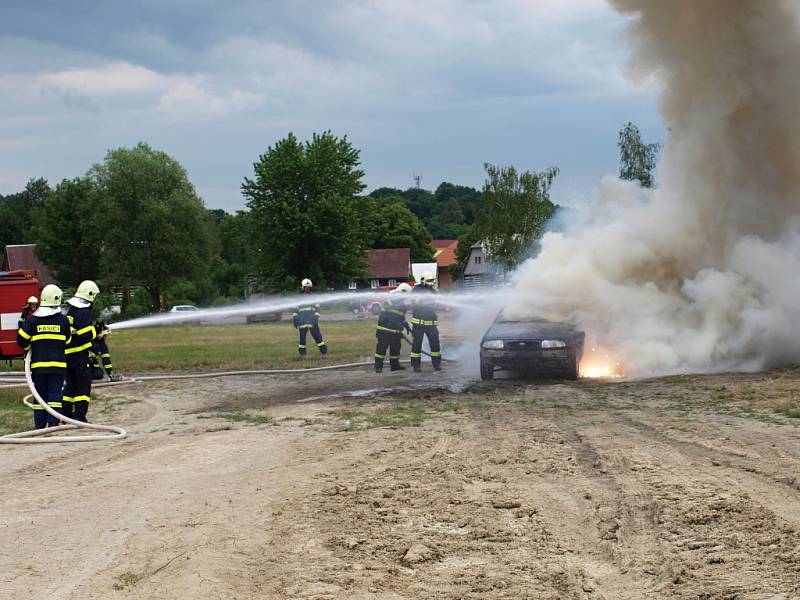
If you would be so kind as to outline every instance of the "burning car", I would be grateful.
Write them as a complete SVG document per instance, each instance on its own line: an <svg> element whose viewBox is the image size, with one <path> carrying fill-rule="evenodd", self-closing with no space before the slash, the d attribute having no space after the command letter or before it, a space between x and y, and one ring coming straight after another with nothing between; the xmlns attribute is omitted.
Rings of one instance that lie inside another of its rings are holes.
<svg viewBox="0 0 800 600"><path fill-rule="evenodd" d="M564 321L553 321L542 318L508 318L502 311L482 339L480 349L480 372L482 380L492 380L497 368L528 374L538 374L555 375L574 380L578 378L580 361L583 356L585 333L578 330L574 324Z"/></svg>

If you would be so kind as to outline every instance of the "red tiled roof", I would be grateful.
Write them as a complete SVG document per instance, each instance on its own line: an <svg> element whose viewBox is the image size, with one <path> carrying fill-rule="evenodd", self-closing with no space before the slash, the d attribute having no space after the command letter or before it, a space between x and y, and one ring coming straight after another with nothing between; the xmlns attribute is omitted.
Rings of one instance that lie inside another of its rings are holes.
<svg viewBox="0 0 800 600"><path fill-rule="evenodd" d="M3 261L3 270L33 270L41 287L55 282L53 277L45 265L42 264L36 256L34 250L36 244L28 244L24 245L7 245L5 248L5 255Z"/></svg>
<svg viewBox="0 0 800 600"><path fill-rule="evenodd" d="M376 279L407 279L411 273L411 257L409 248L393 248L391 249L373 249L368 251L367 258L367 263L370 277Z"/></svg>
<svg viewBox="0 0 800 600"><path fill-rule="evenodd" d="M456 253L458 242L458 240L432 240L431 245L434 249L434 257L439 267L449 267L457 263Z"/></svg>

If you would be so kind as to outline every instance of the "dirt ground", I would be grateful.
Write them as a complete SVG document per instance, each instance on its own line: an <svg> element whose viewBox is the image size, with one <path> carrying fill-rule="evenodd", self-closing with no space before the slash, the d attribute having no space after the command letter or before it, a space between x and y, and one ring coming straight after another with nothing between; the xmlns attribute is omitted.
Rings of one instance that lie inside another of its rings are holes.
<svg viewBox="0 0 800 600"><path fill-rule="evenodd" d="M0 599L41 599L483 598L646 598L755 599L800 598L800 418L772 409L800 389L800 370L759 374L679 377L635 382L502 382L459 386L453 375L374 374L362 371L289 377L259 377L136 384L109 389L93 407L94 420L127 426L131 438L119 443L0 448Z"/></svg>

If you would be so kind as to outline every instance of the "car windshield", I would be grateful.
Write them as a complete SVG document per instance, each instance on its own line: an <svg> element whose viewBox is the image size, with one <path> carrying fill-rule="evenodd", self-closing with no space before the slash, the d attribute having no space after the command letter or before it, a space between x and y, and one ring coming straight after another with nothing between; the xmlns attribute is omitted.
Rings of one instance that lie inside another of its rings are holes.
<svg viewBox="0 0 800 600"><path fill-rule="evenodd" d="M501 311L498 315L495 321L497 323L527 323L544 322L548 322L549 320L545 318L537 316L527 317L519 317L513 318L505 314Z"/></svg>

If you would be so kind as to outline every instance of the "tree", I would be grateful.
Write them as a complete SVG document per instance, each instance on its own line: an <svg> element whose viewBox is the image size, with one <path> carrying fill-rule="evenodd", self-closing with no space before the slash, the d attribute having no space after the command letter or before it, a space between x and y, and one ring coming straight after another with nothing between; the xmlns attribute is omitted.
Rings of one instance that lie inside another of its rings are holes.
<svg viewBox="0 0 800 600"><path fill-rule="evenodd" d="M252 240L254 234L251 212L238 211L234 214L223 213L223 216L218 221L217 229L220 242L221 254L212 262L211 273L211 279L217 289L218 294L226 298L241 298L244 292L247 276L252 273L255 251Z"/></svg>
<svg viewBox="0 0 800 600"><path fill-rule="evenodd" d="M161 308L163 290L180 281L187 281L201 286L206 278L210 261L217 244L208 214L183 168L175 159L140 142L133 148L121 148L109 151L103 163L94 165L88 174L96 190L96 196L103 209L102 224L103 234L102 269L108 281L120 284L137 284L145 287L155 311Z"/></svg>
<svg viewBox="0 0 800 600"><path fill-rule="evenodd" d="M518 173L514 167L499 167L486 163L484 167L488 176L483 188L482 204L476 223L476 235L483 240L488 258L502 266L506 271L511 270L527 257L535 253L538 242L544 232L544 225L557 208L549 199L549 190L559 170L554 166L540 172L528 172Z"/></svg>
<svg viewBox="0 0 800 600"><path fill-rule="evenodd" d="M33 243L34 239L32 235L32 212L43 206L50 191L49 185L45 179L39 178L29 180L23 191L0 199L0 248L4 249L7 244L20 244Z"/></svg>
<svg viewBox="0 0 800 600"><path fill-rule="evenodd" d="M659 143L645 144L642 139L638 128L629 121L619 132L618 143L620 154L620 179L640 182L643 187L650 188L654 187L655 181L653 173L656 166L656 158L660 148Z"/></svg>
<svg viewBox="0 0 800 600"><path fill-rule="evenodd" d="M36 254L42 262L52 269L59 281L66 285L75 286L82 280L98 278L104 223L100 217L103 212L98 204L96 190L91 180L85 177L70 180L64 179L49 195L43 206L32 210L33 234L36 241Z"/></svg>
<svg viewBox="0 0 800 600"><path fill-rule="evenodd" d="M302 277L311 278L320 289L330 286L343 286L353 278L365 274L363 259L369 240L361 215L368 208L366 201L359 196L364 187L362 180L364 173L359 167L359 151L350 144L346 137L338 138L329 131L302 143L291 133L266 151L254 165L254 179L245 178L242 189L252 213L258 253L255 263L261 273L277 288L294 289Z"/></svg>
<svg viewBox="0 0 800 600"><path fill-rule="evenodd" d="M369 211L369 223L373 248L410 248L412 262L433 262L433 251L431 245L431 236L421 221L405 206L401 197L397 196L389 196L378 202L374 201Z"/></svg>

